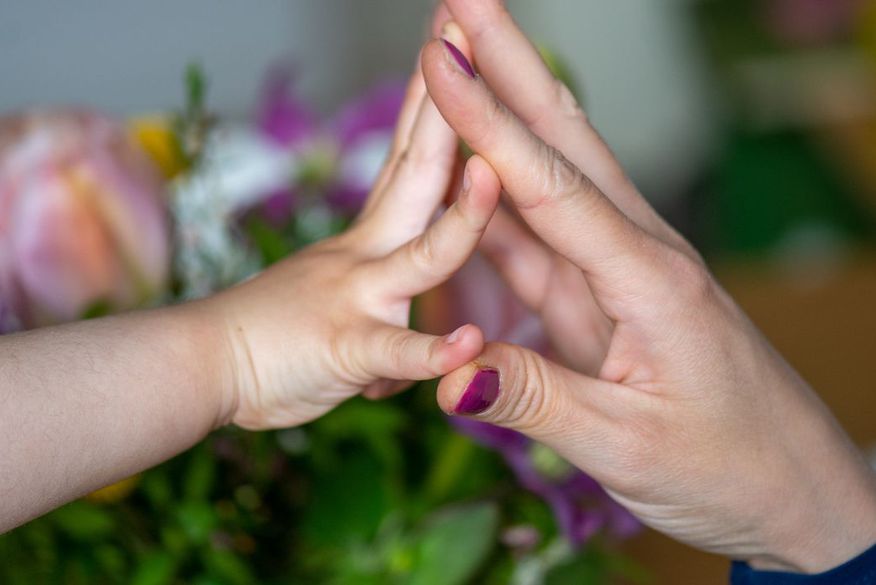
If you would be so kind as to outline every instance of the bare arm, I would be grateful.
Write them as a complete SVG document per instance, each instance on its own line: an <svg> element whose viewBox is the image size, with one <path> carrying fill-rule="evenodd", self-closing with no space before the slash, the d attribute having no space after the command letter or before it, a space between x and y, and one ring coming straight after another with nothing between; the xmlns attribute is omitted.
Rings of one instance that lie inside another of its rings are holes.
<svg viewBox="0 0 876 585"><path fill-rule="evenodd" d="M190 447L217 426L232 423L248 429L282 428L309 422L358 393L375 399L398 391L411 381L439 377L475 358L483 349L483 333L471 324L443 337L421 334L408 328L411 298L443 282L464 264L476 247L499 201L499 180L480 156L469 159L459 199L435 222L429 224L449 189L457 154L457 139L427 96L420 72L412 78L399 122L393 150L361 216L349 231L301 251L248 281L205 300L175 307L45 329L0 339L0 532L8 530L66 501L158 463Z"/></svg>
<svg viewBox="0 0 876 585"><path fill-rule="evenodd" d="M216 427L230 420L230 388L224 387L226 365L218 362L221 329L210 322L197 303L187 306L131 314L0 337L0 500L0 532L6 531L69 500L154 465L190 447Z"/></svg>

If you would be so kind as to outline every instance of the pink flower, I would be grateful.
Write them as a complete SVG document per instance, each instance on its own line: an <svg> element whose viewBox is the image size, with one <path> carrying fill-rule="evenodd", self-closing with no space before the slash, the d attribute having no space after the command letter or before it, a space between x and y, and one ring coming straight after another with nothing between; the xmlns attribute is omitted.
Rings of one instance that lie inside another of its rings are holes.
<svg viewBox="0 0 876 585"><path fill-rule="evenodd" d="M29 113L0 119L0 330L36 327L80 318L98 304L113 312L135 307L153 300L164 291L167 283L170 257L168 224L161 198L162 184L150 162L129 140L123 127L97 113L69 110Z"/></svg>

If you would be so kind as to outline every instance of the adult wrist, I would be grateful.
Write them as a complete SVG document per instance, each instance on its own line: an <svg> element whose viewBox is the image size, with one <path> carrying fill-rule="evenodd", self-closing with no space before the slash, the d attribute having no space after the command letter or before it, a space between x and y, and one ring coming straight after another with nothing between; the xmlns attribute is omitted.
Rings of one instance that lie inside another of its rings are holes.
<svg viewBox="0 0 876 585"><path fill-rule="evenodd" d="M778 529L766 537L763 552L746 560L756 570L782 571L800 574L818 574L838 566L864 552L876 542L876 477L855 448L850 445L847 451L837 450L831 460L822 464L827 473L820 474L820 480L810 477L808 482L793 482L793 494L787 493L775 495L773 525ZM765 521L767 528L771 522Z"/></svg>
<svg viewBox="0 0 876 585"><path fill-rule="evenodd" d="M870 585L876 582L876 541L871 546L859 554L841 564L826 571L814 574L805 574L765 570L760 570L738 560L732 564L730 579L731 585Z"/></svg>

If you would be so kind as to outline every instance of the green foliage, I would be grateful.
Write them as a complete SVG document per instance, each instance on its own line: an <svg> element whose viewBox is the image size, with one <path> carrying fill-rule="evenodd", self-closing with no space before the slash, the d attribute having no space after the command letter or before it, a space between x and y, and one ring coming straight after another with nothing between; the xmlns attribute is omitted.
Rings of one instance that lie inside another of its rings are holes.
<svg viewBox="0 0 876 585"><path fill-rule="evenodd" d="M453 432L434 404L430 385L425 384L393 400L375 403L356 398L306 428L253 434L229 428L216 433L198 447L142 475L133 493L114 503L79 500L0 537L0 582L9 585L119 583L140 585L290 583L457 585L468 583L507 583L517 558L497 537L504 526L524 524L535 526L547 542L555 537L554 521L544 504L518 487L498 457ZM586 573L596 561L585 555L583 565L568 570Z"/></svg>
<svg viewBox="0 0 876 585"><path fill-rule="evenodd" d="M109 315L112 311L112 305L106 300L98 300L87 307L81 316L82 320L94 319Z"/></svg>
<svg viewBox="0 0 876 585"><path fill-rule="evenodd" d="M557 564L547 571L543 580L544 585L574 585L624 582L633 585L647 585L650 581L648 573L638 566L627 559L616 556L595 543L590 548L579 555L574 555L564 561Z"/></svg>
<svg viewBox="0 0 876 585"><path fill-rule="evenodd" d="M410 585L461 585L468 582L485 560L494 545L499 519L498 509L489 503L479 505L446 510L438 514L425 525L417 549L416 570L411 574Z"/></svg>
<svg viewBox="0 0 876 585"><path fill-rule="evenodd" d="M139 476L132 492L122 489L74 502L0 537L0 583L11 585L122 583L138 585L293 583L419 585L508 584L521 552L503 546L499 537L505 527L525 524L541 534L543 544L557 541L555 522L544 502L520 488L498 455L477 446L451 429L434 402L434 383L424 383L393 399L381 402L353 399L305 428L256 433L230 428L214 433L199 446ZM326 236L344 229L351 218L330 212L312 190L325 179L325 162L315 158L302 172L299 205L285 226L277 227L254 210L241 221L241 229L266 266ZM175 117L175 136L189 166L196 165L213 121L206 106L206 77L194 65L186 72L186 107ZM109 308L98 303L85 317L103 316Z"/></svg>

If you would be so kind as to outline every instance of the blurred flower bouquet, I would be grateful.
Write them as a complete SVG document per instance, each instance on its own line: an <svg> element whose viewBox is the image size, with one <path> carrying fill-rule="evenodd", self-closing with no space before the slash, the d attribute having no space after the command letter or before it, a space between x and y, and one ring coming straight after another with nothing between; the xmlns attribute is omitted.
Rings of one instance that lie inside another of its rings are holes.
<svg viewBox="0 0 876 585"><path fill-rule="evenodd" d="M226 429L168 463L92 494L0 538L0 582L13 584L122 582L139 584L272 582L460 584L469 582L523 584L636 580L641 573L604 545L635 530L637 524L588 477L572 469L554 453L512 432L465 420L451 427L435 406L428 383L399 397L379 404L353 400L309 426L259 434ZM0 333L203 296L240 280L312 242L344 229L362 204L386 154L403 93L399 83L381 83L325 122L295 96L289 72L281 69L269 74L252 124L219 123L206 109L206 82L197 67L187 72L187 106L176 115L134 119L125 126L88 111L38 112L0 119ZM446 323L474 311L491 321L482 324L488 335L535 345L542 343L537 322L520 309L485 267L475 262L448 289L423 301L416 312L425 321ZM481 287L492 287L492 307L471 307Z"/></svg>

